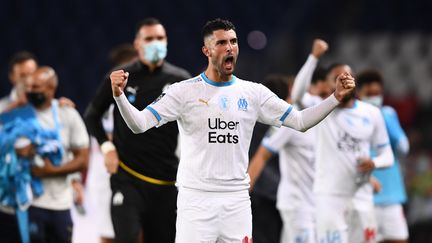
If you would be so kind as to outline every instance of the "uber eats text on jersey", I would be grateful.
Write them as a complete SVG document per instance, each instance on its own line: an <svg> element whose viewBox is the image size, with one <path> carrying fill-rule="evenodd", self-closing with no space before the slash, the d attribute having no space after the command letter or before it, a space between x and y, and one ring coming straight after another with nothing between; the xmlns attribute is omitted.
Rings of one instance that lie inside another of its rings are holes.
<svg viewBox="0 0 432 243"><path fill-rule="evenodd" d="M231 134L229 131L234 131L238 130L239 122L231 121L226 121L222 120L219 118L213 118L215 119L208 118L208 126L210 130L217 130L215 131L210 131L208 135L208 142L211 143L230 143L237 144L239 140L238 135ZM225 133L227 129L228 133Z"/></svg>

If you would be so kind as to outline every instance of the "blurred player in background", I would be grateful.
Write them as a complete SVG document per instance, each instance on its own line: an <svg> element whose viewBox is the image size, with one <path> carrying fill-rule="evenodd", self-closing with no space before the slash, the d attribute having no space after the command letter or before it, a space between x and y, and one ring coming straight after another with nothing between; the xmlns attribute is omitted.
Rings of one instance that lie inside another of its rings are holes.
<svg viewBox="0 0 432 243"><path fill-rule="evenodd" d="M316 172L314 190L317 197L317 234L319 242L330 242L337 240L344 242L363 242L365 238L375 239L373 232L367 238L364 233L374 221L373 215L372 198L372 188L369 183L369 175L375 167L383 167L391 165L393 156L390 147L382 116L374 107L356 100L353 95L347 99L318 126L318 133L316 161ZM306 92L309 88L313 71L317 63L310 57L302 68L305 72L295 81L293 89L293 96L306 107L314 104L320 100L318 96L314 96ZM352 73L351 69L348 65L340 64L334 64L329 67L326 77L327 86L334 87L335 77L345 72ZM369 155L369 146L377 147L379 156L372 160ZM355 201L354 194L362 196L366 195L366 199ZM366 209L361 210L355 205L365 205ZM366 219L360 212L366 212ZM355 203L359 201L367 203ZM349 213L350 217L346 217Z"/></svg>
<svg viewBox="0 0 432 243"><path fill-rule="evenodd" d="M0 113L12 110L12 109L27 103L25 92L26 83L29 83L31 76L37 69L37 62L35 56L31 53L23 51L16 53L9 59L8 76L12 85L12 89L9 95L0 99ZM19 242L21 241L14 209L0 204L0 242Z"/></svg>
<svg viewBox="0 0 432 243"><path fill-rule="evenodd" d="M409 149L409 143L407 137L400 124L396 111L391 106L383 106L384 82L382 75L377 70L366 70L358 74L357 79L358 89L357 94L360 99L379 108L383 115L390 141L391 147L395 156L394 164L391 167L374 171L373 175L381 185L381 191L375 194L374 198L375 206L375 211L378 229L378 240L382 242L391 243L403 243L408 241L408 229L402 206L407 200L402 174L400 168L399 157L408 155Z"/></svg>
<svg viewBox="0 0 432 243"><path fill-rule="evenodd" d="M32 74L36 71L38 65L35 56L31 53L24 51L16 53L12 56L9 62L9 71L8 76L11 83L13 87L9 95L0 99L0 112L8 111L14 108L22 105L27 103L27 99L25 95L25 89L28 84Z"/></svg>

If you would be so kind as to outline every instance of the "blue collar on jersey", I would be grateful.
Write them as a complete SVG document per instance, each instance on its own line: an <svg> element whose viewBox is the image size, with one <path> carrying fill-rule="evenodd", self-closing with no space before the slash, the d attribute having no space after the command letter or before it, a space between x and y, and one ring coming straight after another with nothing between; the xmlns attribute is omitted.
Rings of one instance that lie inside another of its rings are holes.
<svg viewBox="0 0 432 243"><path fill-rule="evenodd" d="M233 74L231 79L232 80L230 80L226 82L216 82L211 80L206 76L204 72L200 74L202 75L201 76L204 80L206 82L211 85L219 87L229 86L233 84L235 82L236 78Z"/></svg>

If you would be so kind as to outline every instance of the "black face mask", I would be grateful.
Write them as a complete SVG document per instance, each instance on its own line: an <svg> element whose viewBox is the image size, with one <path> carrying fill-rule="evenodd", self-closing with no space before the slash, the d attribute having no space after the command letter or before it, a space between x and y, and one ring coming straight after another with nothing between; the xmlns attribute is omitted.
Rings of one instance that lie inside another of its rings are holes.
<svg viewBox="0 0 432 243"><path fill-rule="evenodd" d="M29 92L25 94L29 102L30 103L35 107L37 108L41 106L45 103L47 99L44 93L36 92Z"/></svg>

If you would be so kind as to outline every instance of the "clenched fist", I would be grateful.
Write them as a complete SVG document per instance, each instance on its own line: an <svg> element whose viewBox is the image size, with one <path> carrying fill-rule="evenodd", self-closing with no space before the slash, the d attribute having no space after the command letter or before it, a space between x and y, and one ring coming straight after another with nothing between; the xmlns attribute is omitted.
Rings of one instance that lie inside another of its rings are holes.
<svg viewBox="0 0 432 243"><path fill-rule="evenodd" d="M112 72L110 75L111 82L113 94L113 96L117 97L121 95L127 83L129 73L124 71L125 70L119 70Z"/></svg>
<svg viewBox="0 0 432 243"><path fill-rule="evenodd" d="M328 49L328 43L323 40L319 39L315 39L312 48L312 55L316 57L318 60Z"/></svg>
<svg viewBox="0 0 432 243"><path fill-rule="evenodd" d="M334 91L335 96L339 102L343 101L344 97L348 97L351 96L353 91L354 91L355 85L355 81L353 77L350 73L345 72L337 76L336 81L336 88L335 93Z"/></svg>

